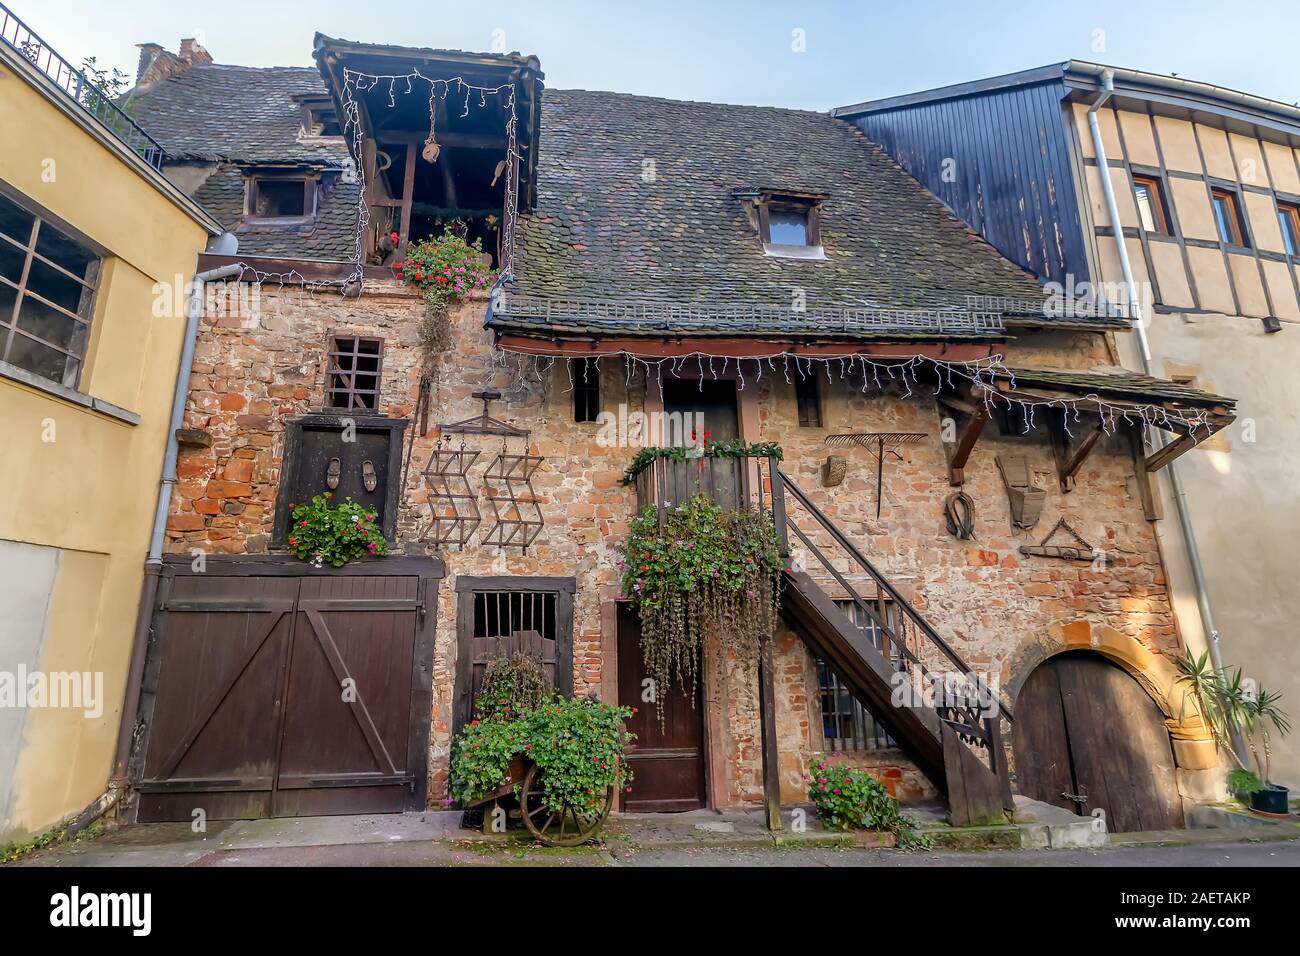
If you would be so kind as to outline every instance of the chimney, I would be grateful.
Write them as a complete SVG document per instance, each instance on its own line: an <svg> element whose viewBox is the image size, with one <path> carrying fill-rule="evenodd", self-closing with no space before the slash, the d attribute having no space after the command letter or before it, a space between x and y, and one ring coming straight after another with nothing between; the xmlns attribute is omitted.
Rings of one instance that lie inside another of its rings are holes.
<svg viewBox="0 0 1300 956"><path fill-rule="evenodd" d="M137 45L140 51L136 81L137 88L145 88L162 79L183 73L192 66L209 64L214 61L209 52L193 38L185 38L180 41L179 55L172 54L157 43L143 43Z"/></svg>
<svg viewBox="0 0 1300 956"><path fill-rule="evenodd" d="M184 38L180 39L179 56L184 63L190 66L197 64L209 64L213 62L213 58L207 50L193 38Z"/></svg>

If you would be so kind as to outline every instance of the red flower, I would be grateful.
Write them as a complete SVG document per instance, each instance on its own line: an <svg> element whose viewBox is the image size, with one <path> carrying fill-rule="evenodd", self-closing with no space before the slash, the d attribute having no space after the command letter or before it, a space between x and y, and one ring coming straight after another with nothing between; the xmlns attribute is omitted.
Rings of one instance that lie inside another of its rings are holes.
<svg viewBox="0 0 1300 956"><path fill-rule="evenodd" d="M301 527L307 527L308 525L308 521L304 520L300 520L299 525Z"/></svg>
<svg viewBox="0 0 1300 956"><path fill-rule="evenodd" d="M390 239L395 243L399 243L400 239L399 233L394 231L390 235Z"/></svg>
<svg viewBox="0 0 1300 956"><path fill-rule="evenodd" d="M470 726L474 727L478 726L479 721L477 719L473 719L475 720L472 720Z"/></svg>
<svg viewBox="0 0 1300 956"><path fill-rule="evenodd" d="M292 546L296 546L296 539L291 535L288 539L288 543Z"/></svg>

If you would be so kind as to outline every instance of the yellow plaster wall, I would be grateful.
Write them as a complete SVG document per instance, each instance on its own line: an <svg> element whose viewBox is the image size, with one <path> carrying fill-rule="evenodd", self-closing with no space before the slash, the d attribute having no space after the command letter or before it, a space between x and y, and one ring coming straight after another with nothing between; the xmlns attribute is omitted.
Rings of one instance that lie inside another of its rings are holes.
<svg viewBox="0 0 1300 956"><path fill-rule="evenodd" d="M78 711L33 708L25 718L22 746L7 793L10 815L0 821L0 838L37 831L82 808L104 790L114 751L145 554L157 491L184 321L180 313L154 318L154 283L187 282L208 236L201 225L163 195L159 188L102 145L9 68L0 65L0 128L23 133L0 137L0 180L111 253L102 272L86 365L79 386L82 392L140 415L135 426L9 380L0 378L0 446L7 492L0 496L0 538L63 549L39 665L45 671L103 672L105 704L101 716L88 720Z"/></svg>

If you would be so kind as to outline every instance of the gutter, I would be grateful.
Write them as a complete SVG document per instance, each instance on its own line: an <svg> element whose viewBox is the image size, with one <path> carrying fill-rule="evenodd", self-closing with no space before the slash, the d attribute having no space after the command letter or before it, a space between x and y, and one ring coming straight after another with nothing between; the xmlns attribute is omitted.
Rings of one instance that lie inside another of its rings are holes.
<svg viewBox="0 0 1300 956"><path fill-rule="evenodd" d="M115 759L110 780L111 786L122 787L127 783L127 771L134 739L139 700L154 606L156 601L165 541L165 527L176 477L178 452L177 432L183 424L197 336L204 303L204 285L210 281L241 276L244 267L238 263L194 274L186 307L186 325L172 403L166 447L136 624Z"/></svg>
<svg viewBox="0 0 1300 956"><path fill-rule="evenodd" d="M1087 109L1088 122L1107 211L1115 233L1119 261L1128 302L1129 312L1138 341L1141 367L1144 374L1152 376L1152 356L1142 313L1141 305L1128 254L1098 118L1098 111L1114 93L1115 70L1089 65L1100 77L1101 91ZM1170 461L1165 466L1177 512L1179 527L1192 573L1197 602L1211 660L1215 669L1221 672L1224 668L1219 630L1216 625L1208 590L1208 584L1186 499L1186 493L1174 461ZM1239 728L1233 725L1231 731L1233 749L1246 766L1246 747ZM1165 444L1159 430L1152 430L1152 440L1156 451Z"/></svg>

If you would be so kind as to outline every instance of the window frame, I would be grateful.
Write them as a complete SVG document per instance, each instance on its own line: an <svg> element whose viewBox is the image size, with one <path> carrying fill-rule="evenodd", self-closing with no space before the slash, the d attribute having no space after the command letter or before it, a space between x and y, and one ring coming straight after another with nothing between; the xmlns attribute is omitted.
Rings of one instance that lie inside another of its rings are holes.
<svg viewBox="0 0 1300 956"><path fill-rule="evenodd" d="M829 752L857 753L894 749L898 746L885 723L874 715L845 687L829 663L814 657L823 746ZM863 623L860 606L851 599L834 599L835 604L864 634L869 642L879 650L883 645L883 638L873 620ZM852 732L848 737L826 737L827 702L828 698L835 704L829 712L838 729L842 729L846 720ZM892 600L885 599L884 608L887 621L896 616L897 612ZM841 710L839 704L843 692L849 692L850 705L848 711Z"/></svg>
<svg viewBox="0 0 1300 956"><path fill-rule="evenodd" d="M261 224L276 223L301 223L313 221L317 212L318 184L316 177L304 174L279 174L248 172L245 179L245 204L244 221ZM264 182L301 182L303 187L303 214L268 216L259 215L256 210L260 185Z"/></svg>
<svg viewBox="0 0 1300 956"><path fill-rule="evenodd" d="M1159 176L1134 172L1132 178L1134 198L1139 224L1143 230L1149 234L1168 236L1173 236L1173 231L1168 206L1165 198L1164 185ZM1142 205L1139 198L1139 188L1145 189L1150 200L1149 204L1154 222L1151 228L1148 228L1142 217Z"/></svg>
<svg viewBox="0 0 1300 956"><path fill-rule="evenodd" d="M795 378L794 386L798 426L802 428L823 428L823 409L820 382L816 372L810 372L806 375L800 374Z"/></svg>
<svg viewBox="0 0 1300 956"><path fill-rule="evenodd" d="M1238 191L1231 186L1210 184L1211 204L1220 242L1223 246L1246 249L1251 249L1248 227L1243 214L1243 205ZM1219 214L1219 199L1225 200L1231 213L1230 222L1233 234L1230 238L1223 235L1224 223Z"/></svg>
<svg viewBox="0 0 1300 956"><path fill-rule="evenodd" d="M319 100L304 100L301 104L301 136L305 138L318 139L343 139L342 122L332 101L326 97ZM317 122L316 115L322 112L328 112L333 114L334 118L333 122L339 126L339 133L314 133L313 129Z"/></svg>
<svg viewBox="0 0 1300 956"><path fill-rule="evenodd" d="M598 359L594 357L577 358L577 366L573 371L573 412L575 424L597 424L602 408L602 398L600 384L600 371Z"/></svg>
<svg viewBox="0 0 1300 956"><path fill-rule="evenodd" d="M80 387L95 329L94 316L100 293L104 261L111 256L106 250L23 196L0 182L0 196L32 217L32 225L25 240L0 232L0 242L17 250L23 259L17 283L0 275L0 284L15 291L15 299L7 314L0 313L0 363L19 369L37 379L75 390ZM74 323L74 335L68 347L63 347L28 330L18 328L23 304L29 297ZM75 312L53 302L29 286L33 264L37 262L82 287L81 299ZM65 356L63 376L57 380L9 360L14 342L20 336ZM92 259L87 265L89 279L81 277L37 250L41 234L46 227L86 252ZM75 366L72 375L68 370L70 362Z"/></svg>
<svg viewBox="0 0 1300 956"><path fill-rule="evenodd" d="M383 361L386 342L384 338L377 336L331 331L328 340L324 403L323 407L333 412L350 412L357 411L378 414L383 378ZM369 358L372 353L360 351L363 343L375 345L376 368L373 373L367 371L359 373L356 367L357 359L363 357ZM375 383L373 390L356 388L355 379L358 374L369 376L373 374ZM353 367L345 370L336 360L350 357ZM341 379L351 377L350 383L344 387L334 385L336 376ZM374 405L357 404L363 395L370 395ZM336 404L335 399L339 395L347 396L347 404ZM339 343L350 343L352 351L344 351Z"/></svg>
<svg viewBox="0 0 1300 956"><path fill-rule="evenodd" d="M764 253L769 256L787 258L810 259L825 259L821 226L821 204L827 196L765 191L756 203L757 223ZM805 217L805 243L801 245L776 243L772 242L771 215L773 211L787 212L792 211L803 213Z"/></svg>
<svg viewBox="0 0 1300 956"><path fill-rule="evenodd" d="M1285 254L1294 259L1300 256L1300 203L1280 199L1276 200L1279 223L1281 230Z"/></svg>

